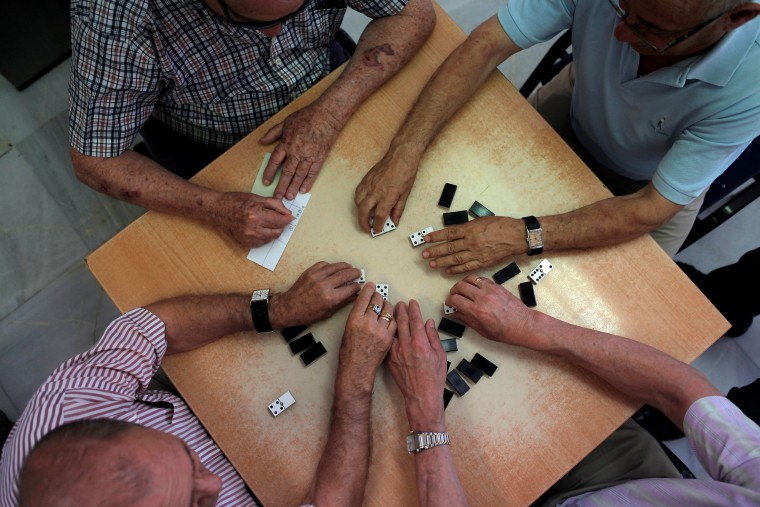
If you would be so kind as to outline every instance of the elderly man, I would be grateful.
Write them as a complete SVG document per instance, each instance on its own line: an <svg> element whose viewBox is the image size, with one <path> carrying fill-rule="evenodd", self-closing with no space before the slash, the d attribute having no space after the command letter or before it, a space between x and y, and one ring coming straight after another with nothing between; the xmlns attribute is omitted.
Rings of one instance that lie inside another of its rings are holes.
<svg viewBox="0 0 760 507"><path fill-rule="evenodd" d="M254 496L181 398L173 393L147 389L164 356L194 349L233 333L254 329L279 328L311 323L328 317L356 297L341 344L331 428L309 501L322 505L353 505L361 500L368 466L370 400L375 373L391 344L396 328L390 303L384 302L371 283L357 296L359 271L345 263L328 264L321 261L304 272L287 292L270 294L268 308L262 315L252 315L250 294L176 297L130 311L112 323L96 346L66 362L42 385L17 422L3 450L0 466L0 503L1 507L60 505L257 505ZM373 312L374 305L381 305L381 312ZM250 339L268 339L264 334Z"/></svg>
<svg viewBox="0 0 760 507"><path fill-rule="evenodd" d="M700 461L715 480L684 480L653 438L647 432L630 420L549 490L535 505L545 507L610 505L621 506L760 506L760 428L729 401L697 370L651 347L625 338L572 325L528 308L519 299L491 280L470 275L453 286L445 303L457 307L457 317L487 338L510 345L517 345L558 356L595 374L626 395L657 407L685 432Z"/></svg>
<svg viewBox="0 0 760 507"><path fill-rule="evenodd" d="M563 249L589 248L621 243L650 233L669 255L675 255L692 226L707 188L760 132L760 28L760 5L742 0L549 0L545 1L509 0L499 13L482 24L445 61L427 85L381 161L370 170L355 191L359 225L366 230L370 214L382 221L388 214L398 224L424 151L455 112L469 99L500 63L523 48L550 39L564 29L572 28L573 63L531 99L535 105L616 196L557 215L534 217L526 210L524 219L501 216L480 218L469 223L440 230L425 237L426 242L446 242L423 251L431 266L454 274L493 265L520 254Z"/></svg>
<svg viewBox="0 0 760 507"><path fill-rule="evenodd" d="M72 2L72 69L70 87L70 153L77 178L96 190L148 209L183 215L212 224L244 246L258 246L276 238L293 218L280 199L310 190L332 145L351 116L372 93L398 71L417 51L434 27L435 16L430 0L179 0L137 1L76 0ZM291 114L259 140L266 145L278 141L263 179L269 185L279 165L283 169L273 199L242 192L220 192L188 182L188 178L311 87L329 72L330 47L348 5L373 19L362 34L356 50L340 77L312 104ZM141 128L152 158L128 149Z"/></svg>

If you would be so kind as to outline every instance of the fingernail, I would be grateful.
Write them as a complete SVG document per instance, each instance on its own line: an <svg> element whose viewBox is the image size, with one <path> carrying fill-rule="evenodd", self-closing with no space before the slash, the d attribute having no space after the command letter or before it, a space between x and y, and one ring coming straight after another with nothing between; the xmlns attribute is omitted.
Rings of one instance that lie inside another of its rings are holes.
<svg viewBox="0 0 760 507"><path fill-rule="evenodd" d="M423 258L429 258L429 253L426 251L425 250L422 254Z"/></svg>
<svg viewBox="0 0 760 507"><path fill-rule="evenodd" d="M431 261L429 264L430 267L432 268L436 268L437 266L435 261Z"/></svg>
<svg viewBox="0 0 760 507"><path fill-rule="evenodd" d="M268 186L271 182L271 180L269 179L263 179L263 184Z"/></svg>

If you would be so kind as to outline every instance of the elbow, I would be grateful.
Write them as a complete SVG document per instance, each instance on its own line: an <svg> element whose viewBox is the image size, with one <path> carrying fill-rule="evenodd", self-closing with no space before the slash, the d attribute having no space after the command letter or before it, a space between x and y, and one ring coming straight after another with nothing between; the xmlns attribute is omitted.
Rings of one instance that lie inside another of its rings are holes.
<svg viewBox="0 0 760 507"><path fill-rule="evenodd" d="M424 36L426 40L434 30L437 20L437 15L430 0L425 0L422 6L420 20L420 31Z"/></svg>
<svg viewBox="0 0 760 507"><path fill-rule="evenodd" d="M111 192L109 192L109 187L104 177L98 169L98 161L103 159L98 159L94 157L87 156L82 154L73 148L70 148L69 152L74 174L78 181L92 188L97 191L107 195L112 196Z"/></svg>

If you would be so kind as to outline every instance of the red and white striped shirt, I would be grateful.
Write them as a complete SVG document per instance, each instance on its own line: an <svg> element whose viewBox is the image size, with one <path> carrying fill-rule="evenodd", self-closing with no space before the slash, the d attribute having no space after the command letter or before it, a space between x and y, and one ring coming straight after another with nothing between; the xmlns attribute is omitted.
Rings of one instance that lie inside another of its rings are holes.
<svg viewBox="0 0 760 507"><path fill-rule="evenodd" d="M159 367L167 348L164 322L147 310L138 308L123 315L110 324L100 341L91 349L69 360L52 373L29 403L11 432L4 446L0 463L0 507L12 507L18 504L19 473L26 457L37 441L54 428L74 420L100 418L123 420L168 433L182 439L197 453L204 466L222 479L223 485L217 506L257 506L256 501L236 471L181 398L170 392L147 390L148 384Z"/></svg>

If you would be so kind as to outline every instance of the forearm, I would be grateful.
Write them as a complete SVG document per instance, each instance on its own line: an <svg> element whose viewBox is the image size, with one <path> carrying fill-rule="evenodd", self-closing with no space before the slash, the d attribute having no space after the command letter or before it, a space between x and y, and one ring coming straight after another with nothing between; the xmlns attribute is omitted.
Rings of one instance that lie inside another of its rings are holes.
<svg viewBox="0 0 760 507"><path fill-rule="evenodd" d="M653 206L646 197L635 195L615 197L605 199L566 213L539 218L544 232L546 250L552 250L576 248L591 248L618 244L635 239L651 232L665 223L673 217L681 207L671 203L661 203Z"/></svg>
<svg viewBox="0 0 760 507"><path fill-rule="evenodd" d="M705 396L720 395L719 391L696 369L650 346L625 338L573 325L538 312L532 312L531 319L521 332L526 333L526 341L518 339L518 343L532 343L543 344L536 348L557 355L597 375L618 390L640 401L656 407L681 427L687 409L694 401Z"/></svg>
<svg viewBox="0 0 760 507"><path fill-rule="evenodd" d="M447 506L465 506L469 505L460 482L453 460L450 445L444 445L421 451L414 456L419 501L420 507Z"/></svg>
<svg viewBox="0 0 760 507"><path fill-rule="evenodd" d="M468 505L466 497L462 488L449 445L443 445L424 450L414 454L415 468L419 503L421 507L446 505L451 506L464 506ZM430 397L421 393L415 398L408 397L406 407L407 416L412 431L433 432L442 432L446 431L444 414L440 396Z"/></svg>
<svg viewBox="0 0 760 507"><path fill-rule="evenodd" d="M370 22L362 33L353 56L348 62L343 72L316 102L314 106L324 108L342 125L346 124L358 108L381 86L399 71L417 52L427 39L435 25L435 12L429 0L410 0L406 7L397 15L376 19Z"/></svg>
<svg viewBox="0 0 760 507"><path fill-rule="evenodd" d="M191 183L174 174L148 158L131 150L126 151L117 157L105 158L87 157L71 148L71 156L77 178L84 183L96 190L117 199L131 203L147 209L207 221L217 213L216 206L220 193L214 190Z"/></svg>
<svg viewBox="0 0 760 507"><path fill-rule="evenodd" d="M453 115L468 101L488 78L500 63L520 50L509 38L501 27L495 16L475 29L465 42L454 50L433 75L422 91L406 120L392 140L390 151L403 149L406 156L415 156L418 160L438 133Z"/></svg>
<svg viewBox="0 0 760 507"><path fill-rule="evenodd" d="M188 351L210 343L224 336L238 332L253 330L250 308L250 295L238 294L226 294L228 295L185 296L162 300L145 307L154 314L166 325L166 337L168 345L167 354L172 354Z"/></svg>
<svg viewBox="0 0 760 507"><path fill-rule="evenodd" d="M368 474L370 449L371 445L370 432L371 398L374 379L374 373L350 371L340 366L336 377L330 429L323 453L319 463L309 502L321 507L361 505Z"/></svg>

